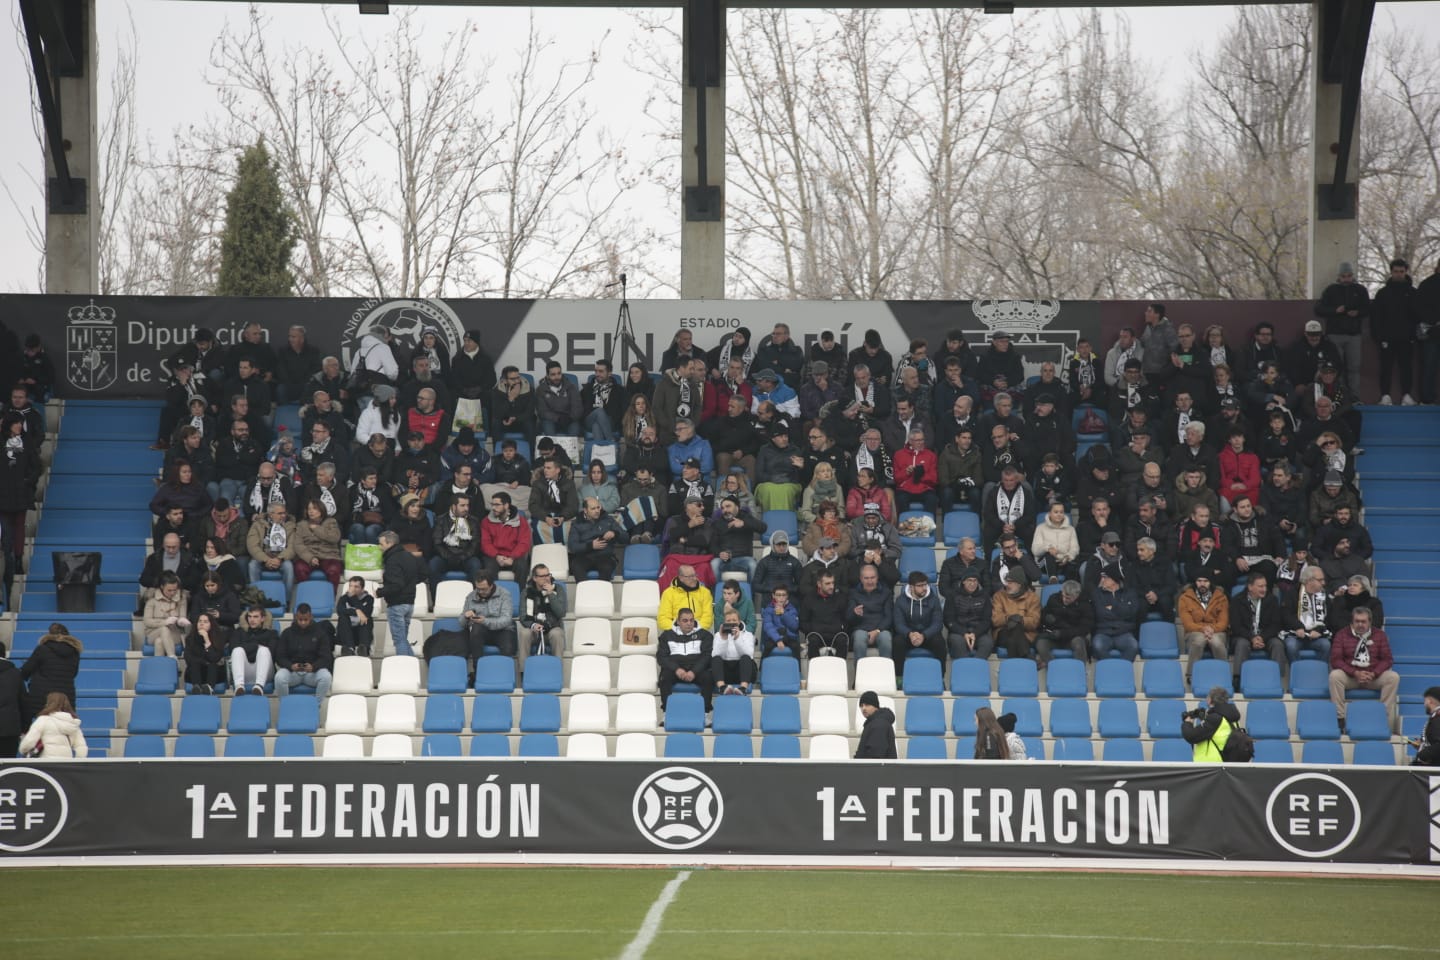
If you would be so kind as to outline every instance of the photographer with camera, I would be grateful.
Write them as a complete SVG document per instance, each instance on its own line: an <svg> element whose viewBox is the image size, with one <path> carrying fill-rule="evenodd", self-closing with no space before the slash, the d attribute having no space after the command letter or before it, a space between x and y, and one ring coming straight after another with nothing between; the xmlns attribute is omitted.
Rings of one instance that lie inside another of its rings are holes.
<svg viewBox="0 0 1440 960"><path fill-rule="evenodd" d="M716 695L732 694L749 695L756 678L755 648L756 642L753 633L745 627L738 612L732 608L724 616L718 631L714 637L711 669L716 681Z"/></svg>
<svg viewBox="0 0 1440 960"><path fill-rule="evenodd" d="M1181 736L1193 746L1193 762L1221 763L1225 759L1222 755L1235 729L1240 726L1240 712L1230 701L1230 695L1224 687L1216 686L1209 691L1206 705L1183 714L1181 722Z"/></svg>

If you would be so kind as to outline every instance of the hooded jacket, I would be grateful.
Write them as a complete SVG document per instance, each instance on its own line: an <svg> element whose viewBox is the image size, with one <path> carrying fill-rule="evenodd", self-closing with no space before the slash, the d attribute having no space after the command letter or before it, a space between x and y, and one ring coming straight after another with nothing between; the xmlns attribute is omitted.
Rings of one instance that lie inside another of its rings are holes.
<svg viewBox="0 0 1440 960"><path fill-rule="evenodd" d="M855 758L860 759L897 759L894 725L895 717L893 711L885 707L879 707L865 720Z"/></svg>
<svg viewBox="0 0 1440 960"><path fill-rule="evenodd" d="M908 638L908 633L917 632L924 634L923 648L928 649L937 659L944 660L941 603L938 591L931 588L923 598L912 593L912 587L907 584L894 604L895 647L908 652L911 648Z"/></svg>
<svg viewBox="0 0 1440 960"><path fill-rule="evenodd" d="M1078 557L1080 551L1077 533L1067 516L1059 526L1052 524L1047 516L1045 522L1037 524L1031 545L1031 554L1037 558L1044 557L1052 546L1056 549L1056 557L1060 563L1068 563Z"/></svg>
<svg viewBox="0 0 1440 960"><path fill-rule="evenodd" d="M29 683L29 700L37 711L42 706L46 695L51 692L64 692L73 703L75 699L75 678L78 672L83 647L78 638L65 634L47 634L41 639L21 669L21 678Z"/></svg>
<svg viewBox="0 0 1440 960"><path fill-rule="evenodd" d="M19 668L6 658L0 656L0 737L18 737L21 733L24 714L23 699L23 685Z"/></svg>
<svg viewBox="0 0 1440 960"><path fill-rule="evenodd" d="M1028 639L1033 644L1041 622L1039 598L1035 590L1029 589L1022 590L1018 596L1012 596L1002 587L993 597L991 603L992 610L991 623L993 629L997 630L1006 625L1010 616L1019 616Z"/></svg>
<svg viewBox="0 0 1440 960"><path fill-rule="evenodd" d="M974 593L967 593L961 587L948 595L944 605L944 623L952 635L970 633L982 636L991 631L992 615L992 597L982 582Z"/></svg>
<svg viewBox="0 0 1440 960"><path fill-rule="evenodd" d="M88 756L88 747L82 734L79 719L66 712L61 711L37 717L20 743L20 751L22 756L34 749L37 744L44 747L39 759L82 759Z"/></svg>
<svg viewBox="0 0 1440 960"><path fill-rule="evenodd" d="M489 393L490 399L492 422L488 425L494 434L518 433L528 435L533 432L535 421L535 396L531 389L529 382L522 378L513 398L503 383L497 383ZM506 424L507 420L514 421Z"/></svg>

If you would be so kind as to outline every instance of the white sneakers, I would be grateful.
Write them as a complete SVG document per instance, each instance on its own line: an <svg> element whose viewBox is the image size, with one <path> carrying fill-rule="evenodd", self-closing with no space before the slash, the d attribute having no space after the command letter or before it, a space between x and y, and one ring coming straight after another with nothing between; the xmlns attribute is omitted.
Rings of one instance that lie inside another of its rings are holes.
<svg viewBox="0 0 1440 960"><path fill-rule="evenodd" d="M1384 394L1379 401L1379 405L1389 406L1394 404L1390 394Z"/></svg>
<svg viewBox="0 0 1440 960"><path fill-rule="evenodd" d="M1417 405L1417 401L1408 393L1403 396L1401 403L1404 406L1412 406Z"/></svg>

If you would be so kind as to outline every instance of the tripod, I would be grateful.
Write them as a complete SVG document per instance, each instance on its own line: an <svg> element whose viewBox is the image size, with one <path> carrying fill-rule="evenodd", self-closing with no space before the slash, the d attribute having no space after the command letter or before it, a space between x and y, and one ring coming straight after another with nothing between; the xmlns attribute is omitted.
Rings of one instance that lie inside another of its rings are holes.
<svg viewBox="0 0 1440 960"><path fill-rule="evenodd" d="M624 373L618 373L619 368L615 363L617 352L622 360L624 358L619 348L622 343L630 349L634 357L644 357L635 335L627 295L627 274L621 272L618 282L621 288L621 299L614 332L611 341L611 373L617 373L623 382L625 378ZM613 282L607 286L614 286Z"/></svg>

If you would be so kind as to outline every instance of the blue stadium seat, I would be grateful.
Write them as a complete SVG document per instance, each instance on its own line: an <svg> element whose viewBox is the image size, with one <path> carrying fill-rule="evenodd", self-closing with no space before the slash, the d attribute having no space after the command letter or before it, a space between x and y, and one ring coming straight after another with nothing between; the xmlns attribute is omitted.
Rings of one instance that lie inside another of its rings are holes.
<svg viewBox="0 0 1440 960"><path fill-rule="evenodd" d="M314 617L318 620L329 619L334 613L335 589L327 580L317 581L311 580L296 584L295 592L295 603L310 603Z"/></svg>
<svg viewBox="0 0 1440 960"><path fill-rule="evenodd" d="M989 697L991 692L991 682L990 665L987 659L963 658L951 660L950 679L950 692L956 697Z"/></svg>
<svg viewBox="0 0 1440 960"><path fill-rule="evenodd" d="M778 531L786 532L792 545L798 542L798 521L794 511L784 510L765 510L761 516L767 532L767 537Z"/></svg>
<svg viewBox="0 0 1440 960"><path fill-rule="evenodd" d="M1136 692L1133 664L1128 661L1108 659L1097 661L1094 666L1094 689L1097 696L1103 699L1108 698L1134 699ZM1151 666L1162 667L1168 662L1160 661L1153 664L1146 663L1143 669L1148 670ZM1056 664L1052 662L1051 669L1052 673ZM1178 669L1178 663L1169 665Z"/></svg>
<svg viewBox="0 0 1440 960"><path fill-rule="evenodd" d="M519 746L519 757L556 757L560 755L558 738L554 733L522 734Z"/></svg>
<svg viewBox="0 0 1440 960"><path fill-rule="evenodd" d="M1339 766L1344 764L1343 751L1340 743L1332 741L1314 741L1303 743L1301 757L1301 763L1333 766Z"/></svg>
<svg viewBox="0 0 1440 960"><path fill-rule="evenodd" d="M131 711L127 731L131 735L157 735L169 733L172 723L171 698L158 696L138 696L131 701Z"/></svg>
<svg viewBox="0 0 1440 960"><path fill-rule="evenodd" d="M319 703L315 697L293 696L281 697L276 728L278 734L312 734L317 731L319 720Z"/></svg>
<svg viewBox="0 0 1440 960"><path fill-rule="evenodd" d="M1204 700L1213 686L1220 686L1233 695L1233 679L1229 660L1202 660L1191 664L1191 687L1196 698Z"/></svg>
<svg viewBox="0 0 1440 960"><path fill-rule="evenodd" d="M1254 763L1294 763L1293 749L1288 741L1272 740L1256 740L1255 745Z"/></svg>
<svg viewBox="0 0 1440 960"><path fill-rule="evenodd" d="M1062 590L1063 584L1058 583L1042 584L1040 595L1040 603L1043 610L1051 597ZM1069 655L1073 654L1067 647L1062 650L1053 651L1057 654L1063 653Z"/></svg>
<svg viewBox="0 0 1440 960"><path fill-rule="evenodd" d="M698 693L672 693L668 700L664 718L664 727L667 733L703 733L705 726L705 714L703 697Z"/></svg>
<svg viewBox="0 0 1440 960"><path fill-rule="evenodd" d="M1308 700L1299 703L1296 712L1296 732L1301 739L1306 741L1327 740L1336 740L1340 737L1334 706L1327 701Z"/></svg>
<svg viewBox="0 0 1440 960"><path fill-rule="evenodd" d="M457 734L450 733L448 734L432 734L425 736L422 742L420 755L425 757L434 756L455 758L462 756L461 740Z"/></svg>
<svg viewBox="0 0 1440 960"><path fill-rule="evenodd" d="M771 759L801 759L799 736L780 734L767 734L762 738L761 747L761 757Z"/></svg>
<svg viewBox="0 0 1440 960"><path fill-rule="evenodd" d="M227 732L231 734L264 734L270 729L270 702L268 697L247 695L231 698L227 727Z"/></svg>
<svg viewBox="0 0 1440 960"><path fill-rule="evenodd" d="M226 738L223 755L228 758L264 758L266 754L264 737L247 733L246 735L231 735Z"/></svg>
<svg viewBox="0 0 1440 960"><path fill-rule="evenodd" d="M517 581L511 580L498 580L496 587L503 590L510 595L512 610L519 610L521 600L520 585Z"/></svg>
<svg viewBox="0 0 1440 960"><path fill-rule="evenodd" d="M760 673L760 687L767 697L773 694L798 694L800 687L800 672L798 662L792 657L767 657L762 661Z"/></svg>
<svg viewBox="0 0 1440 960"><path fill-rule="evenodd" d="M910 760L946 760L950 758L946 742L942 736L923 736L921 737L911 737L908 742L906 752L906 758Z"/></svg>
<svg viewBox="0 0 1440 960"><path fill-rule="evenodd" d="M527 693L559 693L562 688L562 658L552 655L539 655L526 658L523 673L523 690Z"/></svg>
<svg viewBox="0 0 1440 960"><path fill-rule="evenodd" d="M476 734L471 738L469 755L473 757L507 757L511 756L510 738L504 734L494 733ZM547 754L527 754L535 755L558 756L558 744L553 735L541 734L528 735L523 739L549 737L554 744L555 753ZM541 742L536 739L535 743Z"/></svg>
<svg viewBox="0 0 1440 960"><path fill-rule="evenodd" d="M1021 737L1026 747L1027 759L1038 760L1055 759L1047 754L1046 741L1039 737L1028 737ZM957 746L957 755L961 753L964 748Z"/></svg>
<svg viewBox="0 0 1440 960"><path fill-rule="evenodd" d="M143 759L164 758L166 754L165 740L161 737L154 735L143 735L141 736L128 736L125 740L123 756L128 759Z"/></svg>
<svg viewBox="0 0 1440 960"><path fill-rule="evenodd" d="M908 658L905 662L903 673L903 688L907 696L938 696L944 693L942 663L934 658Z"/></svg>
<svg viewBox="0 0 1440 960"><path fill-rule="evenodd" d="M1169 660L1179 659L1176 630L1174 624L1163 621L1148 621L1140 624L1139 639L1140 657L1146 660L1164 659Z"/></svg>
<svg viewBox="0 0 1440 960"><path fill-rule="evenodd" d="M1146 697L1151 699L1162 698L1179 698L1185 695L1184 679L1180 664L1173 661L1146 661L1142 669L1142 689Z"/></svg>
<svg viewBox="0 0 1440 960"><path fill-rule="evenodd" d="M733 734L719 734L714 737L712 745L712 757L716 759L750 759L754 756L752 739L749 735Z"/></svg>
<svg viewBox="0 0 1440 960"><path fill-rule="evenodd" d="M176 660L170 657L152 657L140 660L135 689L136 694L149 694L168 695L175 692L179 676Z"/></svg>
<svg viewBox="0 0 1440 960"><path fill-rule="evenodd" d="M1193 747L1185 741L1177 739L1170 740L1159 740L1152 745L1151 762L1181 763L1193 761Z"/></svg>
<svg viewBox="0 0 1440 960"><path fill-rule="evenodd" d="M508 657L498 656L485 656L476 661L474 689L476 693L511 693L515 688L515 661Z"/></svg>
<svg viewBox="0 0 1440 960"><path fill-rule="evenodd" d="M991 704L989 698L965 697L958 697L952 701L951 718L951 727L956 737L974 736L977 728L975 713L981 707L990 708Z"/></svg>
<svg viewBox="0 0 1440 960"><path fill-rule="evenodd" d="M902 580L907 579L912 572L922 572L933 583L938 576L934 549L927 546L902 546L899 561L899 572Z"/></svg>
<svg viewBox="0 0 1440 960"><path fill-rule="evenodd" d="M219 732L221 719L220 699L215 696L198 696L192 695L185 698L182 703L179 718L176 725L177 732L181 734L199 734L211 736Z"/></svg>
<svg viewBox="0 0 1440 960"><path fill-rule="evenodd" d="M1291 734L1284 704L1278 701L1261 700L1247 703L1244 724L1251 737L1256 740L1288 740Z"/></svg>
<svg viewBox="0 0 1440 960"><path fill-rule="evenodd" d="M1023 737L1041 737L1043 733L1040 708L1037 700L1022 698L1013 698L1004 701L1000 714L1015 713L1016 719L1015 732Z"/></svg>
<svg viewBox="0 0 1440 960"><path fill-rule="evenodd" d="M459 734L464 728L464 702L460 695L452 694L433 694L424 700L424 715L422 731L428 734Z"/></svg>
<svg viewBox="0 0 1440 960"><path fill-rule="evenodd" d="M1028 659L1009 659L1000 663L997 684L999 694L1003 697L1035 697L1039 694L1037 662Z"/></svg>
<svg viewBox="0 0 1440 960"><path fill-rule="evenodd" d="M1279 699L1283 697L1283 688L1280 666L1272 660L1248 660L1241 665L1241 689L1246 700L1271 699Z"/></svg>
<svg viewBox="0 0 1440 960"><path fill-rule="evenodd" d="M935 534L933 528L930 534L922 536L906 536L902 535L901 540L902 546L925 546L933 549L935 542ZM908 510L901 512L899 519L901 524L910 519L916 519L929 518L933 521L933 514L920 510Z"/></svg>
<svg viewBox="0 0 1440 960"><path fill-rule="evenodd" d="M557 733L561 728L561 713L559 697L553 694L526 694L521 704L520 729L522 733Z"/></svg>
<svg viewBox="0 0 1440 960"><path fill-rule="evenodd" d="M479 694L474 697L472 712L471 729L475 734L492 733L506 734L511 731L514 721L512 704L510 696L499 694Z"/></svg>
<svg viewBox="0 0 1440 960"><path fill-rule="evenodd" d="M761 731L766 734L798 734L801 729L801 711L798 697L786 695L767 695L761 702Z"/></svg>
<svg viewBox="0 0 1440 960"><path fill-rule="evenodd" d="M1379 740L1390 741L1392 735L1388 712L1382 703L1370 700L1349 703L1347 709L1346 731L1351 740Z"/></svg>
<svg viewBox="0 0 1440 960"><path fill-rule="evenodd" d="M213 759L216 755L214 737L209 735L195 734L179 736L175 742L173 756L179 758L190 758Z"/></svg>
<svg viewBox="0 0 1440 960"><path fill-rule="evenodd" d="M458 656L437 656L430 661L428 666L427 689L430 694L463 694L467 689L468 670L465 658Z"/></svg>
<svg viewBox="0 0 1440 960"><path fill-rule="evenodd" d="M1329 665L1318 661L1298 661L1291 665L1289 680L1290 694L1294 699L1329 699Z"/></svg>
<svg viewBox="0 0 1440 960"><path fill-rule="evenodd" d="M287 600L283 582L279 580L262 579L252 584L259 591L270 601L267 605L273 610L278 609L284 609Z"/></svg>
<svg viewBox="0 0 1440 960"><path fill-rule="evenodd" d="M1161 740L1181 737L1181 720L1185 707L1181 700L1150 700L1147 709L1146 731L1152 739Z"/></svg>
<svg viewBox="0 0 1440 960"><path fill-rule="evenodd" d="M1097 718L1099 734L1106 739L1131 739L1140 737L1140 729L1137 704L1134 700L1124 700L1117 699L1100 701Z"/></svg>
<svg viewBox="0 0 1440 960"><path fill-rule="evenodd" d="M705 757L704 739L699 733L678 733L666 735L663 756L667 758L686 759L701 759Z"/></svg>
<svg viewBox="0 0 1440 960"><path fill-rule="evenodd" d="M1090 739L1066 738L1055 741L1054 754L1053 759L1058 761L1081 762L1089 762L1095 759L1093 744Z"/></svg>
<svg viewBox="0 0 1440 960"><path fill-rule="evenodd" d="M1088 701L1071 699L1067 700L1052 701L1050 707L1050 735L1056 738L1083 738L1087 740L1093 734Z"/></svg>
<svg viewBox="0 0 1440 960"><path fill-rule="evenodd" d="M634 544L624 547L622 575L625 580L652 580L658 578L661 560L660 547L652 544Z"/></svg>
<svg viewBox="0 0 1440 960"><path fill-rule="evenodd" d="M944 702L937 696L920 696L906 695L904 729L908 737L943 737L946 733Z"/></svg>
<svg viewBox="0 0 1440 960"><path fill-rule="evenodd" d="M1079 660L1055 660L1047 667L1046 688L1047 694L1053 698L1085 697L1088 693L1088 684L1085 664ZM1004 664L1001 670L1002 684L1004 679Z"/></svg>
<svg viewBox="0 0 1440 960"><path fill-rule="evenodd" d="M753 728L753 710L750 697L734 696L720 696L713 699L712 731L716 734L742 734L748 736Z"/></svg>
<svg viewBox="0 0 1440 960"><path fill-rule="evenodd" d="M981 536L980 520L977 514L967 511L951 511L944 516L942 529L945 545L957 548L963 538L969 538L979 543Z"/></svg>
<svg viewBox="0 0 1440 960"><path fill-rule="evenodd" d="M1366 741L1353 744L1352 763L1356 765L1390 766L1396 765L1394 746L1390 742Z"/></svg>
<svg viewBox="0 0 1440 960"><path fill-rule="evenodd" d="M307 758L315 756L314 743L311 736L294 734L282 734L276 738L273 749L273 758Z"/></svg>
<svg viewBox="0 0 1440 960"><path fill-rule="evenodd" d="M1118 739L1114 740L1106 739L1102 747L1102 759L1107 762L1139 763L1144 761L1144 753L1142 744L1136 739Z"/></svg>

